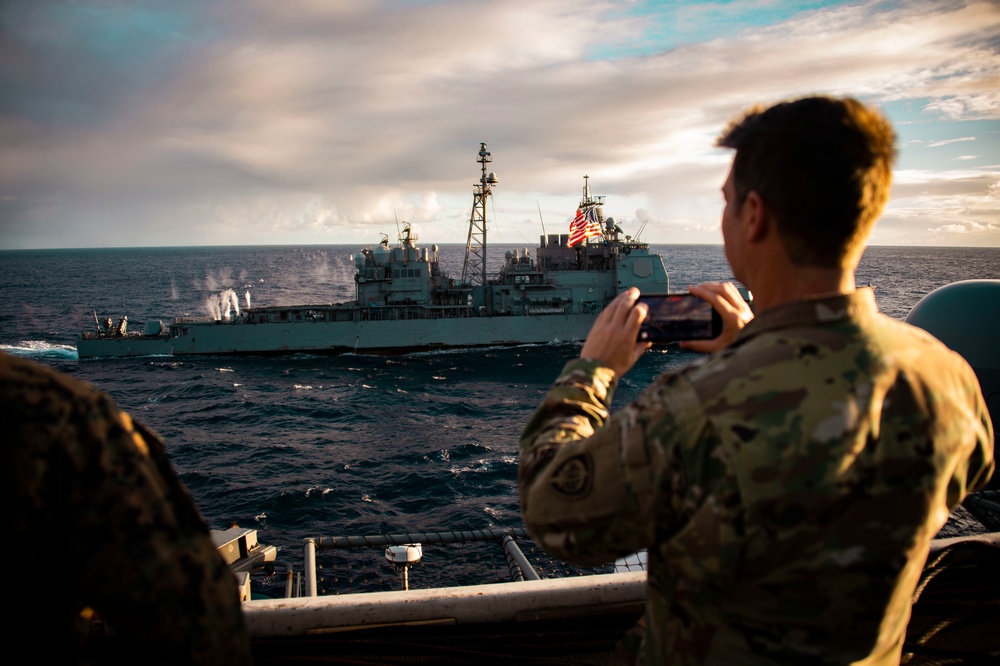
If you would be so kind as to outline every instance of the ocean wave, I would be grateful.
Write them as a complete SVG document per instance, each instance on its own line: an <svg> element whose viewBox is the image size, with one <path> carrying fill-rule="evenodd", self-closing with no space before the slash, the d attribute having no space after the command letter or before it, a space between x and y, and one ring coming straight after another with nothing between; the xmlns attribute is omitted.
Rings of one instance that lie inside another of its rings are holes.
<svg viewBox="0 0 1000 666"><path fill-rule="evenodd" d="M75 346L53 343L41 340L23 340L15 345L0 345L0 350L15 355L23 357L56 360L78 360L78 355Z"/></svg>

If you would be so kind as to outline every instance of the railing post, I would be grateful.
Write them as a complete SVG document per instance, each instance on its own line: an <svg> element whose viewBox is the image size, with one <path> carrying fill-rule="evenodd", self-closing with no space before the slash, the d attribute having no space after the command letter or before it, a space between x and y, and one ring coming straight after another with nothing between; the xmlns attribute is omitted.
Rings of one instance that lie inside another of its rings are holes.
<svg viewBox="0 0 1000 666"><path fill-rule="evenodd" d="M504 548L506 558L510 569L512 563L514 567L518 568L523 579L530 580L540 580L540 578L531 565L513 538L508 534L503 534L501 541ZM513 570L511 572L513 579Z"/></svg>
<svg viewBox="0 0 1000 666"><path fill-rule="evenodd" d="M305 584L308 596L314 597L318 596L316 573L316 545L314 539L305 539L304 547Z"/></svg>

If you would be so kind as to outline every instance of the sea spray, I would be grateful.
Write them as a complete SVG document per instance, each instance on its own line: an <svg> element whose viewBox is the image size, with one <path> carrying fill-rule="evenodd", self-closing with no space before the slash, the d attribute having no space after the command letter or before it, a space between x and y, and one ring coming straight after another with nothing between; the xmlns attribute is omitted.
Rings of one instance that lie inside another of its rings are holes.
<svg viewBox="0 0 1000 666"><path fill-rule="evenodd" d="M205 308L208 314L216 321L223 320L228 320L235 316L240 316L240 311L239 300L233 289L228 289L216 294L211 295L205 299ZM249 292L247 292L247 299L249 304Z"/></svg>

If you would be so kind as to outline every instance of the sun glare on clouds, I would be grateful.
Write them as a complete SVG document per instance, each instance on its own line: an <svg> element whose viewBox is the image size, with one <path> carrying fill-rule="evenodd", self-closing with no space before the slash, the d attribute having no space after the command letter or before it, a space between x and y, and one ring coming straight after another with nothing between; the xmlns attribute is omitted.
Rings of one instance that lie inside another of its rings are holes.
<svg viewBox="0 0 1000 666"><path fill-rule="evenodd" d="M373 244L404 220L420 225L423 243L465 242L479 141L488 141L501 182L495 189L496 206L505 214L500 237L538 239L540 211L547 227L568 223L575 210L584 174L628 233L649 220L643 237L652 242L718 242L719 189L731 155L714 147L715 136L734 115L754 103L814 93L849 94L883 107L900 132L901 157L892 199L872 242L998 245L1000 155L1000 6L990 1L846 2L690 2L541 0L537 2L322 2L318 0L179 2L153 8L119 0L86 0L70 5L11 0L0 8L0 39L15 57L0 66L0 247L285 243Z"/></svg>

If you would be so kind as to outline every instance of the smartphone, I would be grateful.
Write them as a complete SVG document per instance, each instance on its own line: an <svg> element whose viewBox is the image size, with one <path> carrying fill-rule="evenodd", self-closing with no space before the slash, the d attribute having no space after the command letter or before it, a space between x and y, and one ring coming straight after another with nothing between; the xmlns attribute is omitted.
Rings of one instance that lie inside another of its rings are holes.
<svg viewBox="0 0 1000 666"><path fill-rule="evenodd" d="M638 302L646 303L648 307L648 315L642 324L639 332L638 341L647 341L656 344L664 344L675 341L686 340L711 339L716 337L721 333L722 325L721 317L710 303L690 293L652 293L640 295Z"/></svg>

